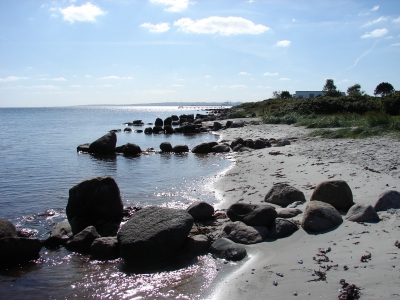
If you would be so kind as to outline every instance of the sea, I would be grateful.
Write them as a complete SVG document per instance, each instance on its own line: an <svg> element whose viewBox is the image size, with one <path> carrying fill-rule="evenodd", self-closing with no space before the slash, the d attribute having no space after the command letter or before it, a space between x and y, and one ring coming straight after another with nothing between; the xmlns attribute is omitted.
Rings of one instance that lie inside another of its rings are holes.
<svg viewBox="0 0 400 300"><path fill-rule="evenodd" d="M212 186L218 174L230 167L230 161L223 155L212 154L208 155L159 153L151 152L137 157L113 156L98 156L77 152L77 145L92 142L111 130L122 129L117 133L117 146L133 142L143 149L151 148L158 150L161 143L167 141L173 145L185 144L192 148L199 143L217 141L219 136L209 133L191 135L175 134L161 134L147 135L133 131L152 125L134 126L132 133L124 132L125 123L140 119L145 123L154 123L157 117L164 119L172 115L206 113L201 107L139 106L78 106L72 107L14 108L0 108L0 217L8 219L20 229L40 239L46 239L56 223L66 220L65 209L68 201L69 189L84 180L99 176L112 176L119 187L124 206L159 206L184 209L198 199L213 204L217 202ZM209 287L217 275L219 262L208 255L200 256L193 262L150 272L136 272L124 269L122 259L104 262L95 261L84 255L73 253L63 248L52 250L42 248L39 259L23 265L0 270L0 299L198 299Z"/></svg>

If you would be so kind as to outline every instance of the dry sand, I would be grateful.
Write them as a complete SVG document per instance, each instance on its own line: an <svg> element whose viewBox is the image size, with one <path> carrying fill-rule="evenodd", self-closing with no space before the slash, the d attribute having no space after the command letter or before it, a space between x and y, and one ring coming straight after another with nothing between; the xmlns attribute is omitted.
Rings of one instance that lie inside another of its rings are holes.
<svg viewBox="0 0 400 300"><path fill-rule="evenodd" d="M361 299L400 299L400 249L393 244L400 239L400 209L379 213L381 221L377 223L357 223L345 220L338 228L324 234L310 234L301 229L284 239L247 246L248 258L225 269L230 271L220 273L204 298L209 299L337 299L341 288L340 278L361 288ZM229 129L219 132L221 141L231 141L238 137L247 138L286 138L295 137L299 139L288 146L267 148L250 152L230 153L233 163L229 170L218 176L215 186L217 196L221 201L216 208L225 209L237 202L258 204L263 202L264 197L274 183L285 182L301 190L309 200L316 183L330 179L341 179L346 181L352 189L355 203L374 205L381 193L387 190L400 190L400 142L387 137L371 138L359 140L351 139L338 139L332 140L304 137L309 130L302 128L284 125L267 125L249 125L242 128ZM327 255L331 261L319 264L313 260L319 248L332 249ZM314 270L326 271L326 281L313 281L319 276L313 276ZM372 258L366 262L361 262L361 257L369 252ZM327 271L320 266L336 265ZM270 155L271 151L280 151L280 155ZM297 207L304 211L306 203ZM293 219L302 220L302 214ZM282 273L283 277L276 275Z"/></svg>

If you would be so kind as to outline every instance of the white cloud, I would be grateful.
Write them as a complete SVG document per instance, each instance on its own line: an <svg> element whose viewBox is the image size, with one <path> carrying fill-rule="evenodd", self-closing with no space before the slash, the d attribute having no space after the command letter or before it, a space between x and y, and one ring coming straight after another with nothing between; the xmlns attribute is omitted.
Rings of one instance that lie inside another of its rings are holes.
<svg viewBox="0 0 400 300"><path fill-rule="evenodd" d="M294 18L293 17L292 22L296 22L298 21Z"/></svg>
<svg viewBox="0 0 400 300"><path fill-rule="evenodd" d="M86 78L92 78L92 76L90 75L85 75Z"/></svg>
<svg viewBox="0 0 400 300"><path fill-rule="evenodd" d="M377 29L371 32L367 32L367 33L361 36L361 38L374 38L381 37L385 35L389 32L386 28L382 28L384 29Z"/></svg>
<svg viewBox="0 0 400 300"><path fill-rule="evenodd" d="M388 19L388 17L385 17L383 16L375 20L371 21L368 22L361 26L362 27L368 27L384 21L387 21Z"/></svg>
<svg viewBox="0 0 400 300"><path fill-rule="evenodd" d="M144 23L139 26L148 29L150 33L151 32L160 33L168 31L170 28L170 24L168 23L162 23L154 24L148 23Z"/></svg>
<svg viewBox="0 0 400 300"><path fill-rule="evenodd" d="M252 3L255 1L253 0L248 0L245 2Z"/></svg>
<svg viewBox="0 0 400 300"><path fill-rule="evenodd" d="M107 13L97 6L94 5L89 2L87 2L87 3L80 6L78 6L72 5L63 9L59 9L59 10L63 16L63 19L72 23L75 21L79 21L82 22L86 21L91 22L95 22L97 16L101 16L106 14Z"/></svg>
<svg viewBox="0 0 400 300"><path fill-rule="evenodd" d="M237 74L242 75L251 75L249 73L245 72L240 72Z"/></svg>
<svg viewBox="0 0 400 300"><path fill-rule="evenodd" d="M168 7L164 9L165 11L172 12L179 12L184 10L188 7L189 1L190 0L149 0L151 3L160 4Z"/></svg>
<svg viewBox="0 0 400 300"><path fill-rule="evenodd" d="M258 86L255 88L262 89L268 89L272 87L268 86L260 86L262 85Z"/></svg>
<svg viewBox="0 0 400 300"><path fill-rule="evenodd" d="M82 86L78 85L70 85L70 87L75 88L79 88Z"/></svg>
<svg viewBox="0 0 400 300"><path fill-rule="evenodd" d="M276 73L267 72L262 75L266 76L277 76L280 74Z"/></svg>
<svg viewBox="0 0 400 300"><path fill-rule="evenodd" d="M371 10L372 11L377 11L378 10L380 6L378 5L374 6Z"/></svg>
<svg viewBox="0 0 400 300"><path fill-rule="evenodd" d="M240 85L233 85L229 86L229 88L236 89L244 89L248 87L246 85L242 85L238 84Z"/></svg>
<svg viewBox="0 0 400 300"><path fill-rule="evenodd" d="M143 91L136 90L133 92L141 94L156 95L164 95L174 93L178 93L174 90L156 89L152 89L154 90L141 90Z"/></svg>
<svg viewBox="0 0 400 300"><path fill-rule="evenodd" d="M251 21L240 17L223 17L213 16L195 21L189 18L183 18L179 20L174 22L174 26L178 26L181 31L189 33L210 34L218 34L226 36L241 34L260 34L270 29L268 27L261 24L255 24Z"/></svg>
<svg viewBox="0 0 400 300"><path fill-rule="evenodd" d="M280 77L280 80L285 81L289 81L291 79L282 77L281 79Z"/></svg>
<svg viewBox="0 0 400 300"><path fill-rule="evenodd" d="M54 81L66 81L68 80L62 77L58 77L60 78L42 78L39 80Z"/></svg>
<svg viewBox="0 0 400 300"><path fill-rule="evenodd" d="M394 23L400 23L400 17L397 18L392 21Z"/></svg>
<svg viewBox="0 0 400 300"><path fill-rule="evenodd" d="M29 79L26 77L21 77L13 76L9 76L5 78L0 78L0 82L10 82L15 81Z"/></svg>
<svg viewBox="0 0 400 300"><path fill-rule="evenodd" d="M287 40L280 40L282 41L278 41L276 44L276 46L282 47L286 47L290 45L291 43L291 41Z"/></svg>
<svg viewBox="0 0 400 300"><path fill-rule="evenodd" d="M391 46L396 46L396 47L400 46L400 43L393 43L395 44L391 44Z"/></svg>
<svg viewBox="0 0 400 300"><path fill-rule="evenodd" d="M182 87L185 85L175 84L170 85L173 87Z"/></svg>
<svg viewBox="0 0 400 300"><path fill-rule="evenodd" d="M60 88L58 86L50 85L36 85L34 86L26 87L24 88L31 89L46 89L51 90Z"/></svg>
<svg viewBox="0 0 400 300"><path fill-rule="evenodd" d="M205 78L210 78L211 76L210 75L206 75Z"/></svg>
<svg viewBox="0 0 400 300"><path fill-rule="evenodd" d="M129 76L127 77L123 77L112 75L110 76L106 76L99 78L102 79L106 79L121 80L125 80L123 79L131 80L134 78Z"/></svg>

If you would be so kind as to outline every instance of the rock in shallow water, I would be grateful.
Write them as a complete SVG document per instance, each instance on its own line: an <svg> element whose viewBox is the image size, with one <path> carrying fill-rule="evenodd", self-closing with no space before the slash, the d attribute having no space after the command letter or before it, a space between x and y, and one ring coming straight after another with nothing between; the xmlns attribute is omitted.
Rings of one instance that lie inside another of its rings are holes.
<svg viewBox="0 0 400 300"><path fill-rule="evenodd" d="M221 237L224 237L236 243L245 244L254 244L262 242L268 236L269 232L268 228L264 226L249 226L239 221L235 221L237 222L232 222L228 223L223 227Z"/></svg>
<svg viewBox="0 0 400 300"><path fill-rule="evenodd" d="M247 254L247 253L246 249L242 246L238 244L237 244L230 240L225 238L220 238L212 244L209 250L213 255L219 258L220 258L232 261L239 261L243 259Z"/></svg>
<svg viewBox="0 0 400 300"><path fill-rule="evenodd" d="M192 227L194 221L191 215L187 211L160 207L147 207L132 215L128 222L123 225L117 236L120 246L120 254L123 259L129 263L136 265L142 265L153 264L173 257L176 252L181 248L187 237Z"/></svg>

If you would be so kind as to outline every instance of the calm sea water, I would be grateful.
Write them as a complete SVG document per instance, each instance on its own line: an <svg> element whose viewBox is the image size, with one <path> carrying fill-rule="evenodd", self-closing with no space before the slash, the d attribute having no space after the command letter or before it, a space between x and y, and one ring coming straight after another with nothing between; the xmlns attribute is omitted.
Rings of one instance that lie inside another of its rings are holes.
<svg viewBox="0 0 400 300"><path fill-rule="evenodd" d="M0 108L0 216L10 220L19 227L34 230L38 238L46 238L55 223L66 219L65 212L69 189L81 181L98 176L112 176L119 186L124 205L158 205L185 208L192 202L199 199L212 203L216 201L210 185L214 176L230 165L223 155L200 156L193 154L152 154L129 158L122 156L102 158L76 152L76 147L80 144L92 142L112 129L125 129L123 123L139 119L145 123L154 122L157 117L164 119L174 114L206 113L202 111L172 107L150 107L94 106L88 107L45 108ZM71 253L64 249L53 251L43 249L39 260L26 266L0 271L0 299L65 299L76 298L113 299L194 298L210 284L216 274L216 262L208 256L202 257L196 263L173 270L147 274L130 273L122 270L120 261L103 263L92 261L87 257ZM202 134L187 136L181 134L165 135L145 135L141 133L127 133L117 132L117 144L136 143L143 149L152 147L157 150L162 142L167 141L173 145L186 144L191 148L202 142L216 141L217 137L211 134ZM132 129L145 129L138 126Z"/></svg>

